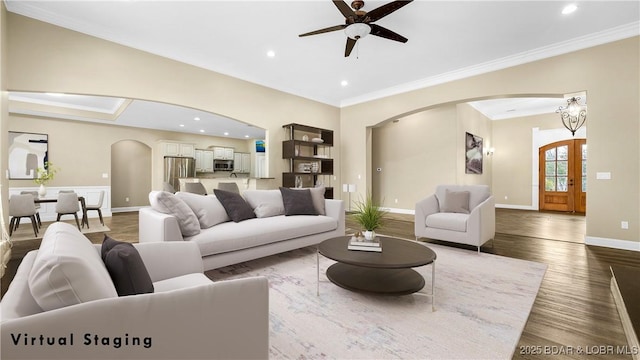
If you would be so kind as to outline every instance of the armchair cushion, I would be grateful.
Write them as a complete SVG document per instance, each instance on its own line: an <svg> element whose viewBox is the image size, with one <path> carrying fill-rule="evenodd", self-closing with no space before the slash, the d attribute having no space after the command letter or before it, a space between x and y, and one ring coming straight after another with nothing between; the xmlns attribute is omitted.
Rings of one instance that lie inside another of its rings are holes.
<svg viewBox="0 0 640 360"><path fill-rule="evenodd" d="M35 301L43 310L48 311L95 300L117 297L118 295L110 276L100 256L89 240L74 227L66 223L57 222L50 225L43 238L28 279L29 289Z"/></svg>
<svg viewBox="0 0 640 360"><path fill-rule="evenodd" d="M117 291L119 296L133 295L154 292L154 287L149 274L140 255L136 249L132 244L115 240L105 235L101 251L101 255Z"/></svg>
<svg viewBox="0 0 640 360"><path fill-rule="evenodd" d="M454 213L460 213L469 214L469 207L470 191L451 191L448 189L445 190L445 195L443 204L441 204L440 209L441 212Z"/></svg>
<svg viewBox="0 0 640 360"><path fill-rule="evenodd" d="M182 234L187 237L196 235L200 233L200 224L196 215L184 201L171 193L163 191L152 191L149 195L149 200L152 208L157 211L162 213L174 215L178 221Z"/></svg>
<svg viewBox="0 0 640 360"><path fill-rule="evenodd" d="M461 232L467 232L467 225L468 215L460 213L446 213L442 212L430 215L427 217L425 223L427 227L439 229L449 230Z"/></svg>

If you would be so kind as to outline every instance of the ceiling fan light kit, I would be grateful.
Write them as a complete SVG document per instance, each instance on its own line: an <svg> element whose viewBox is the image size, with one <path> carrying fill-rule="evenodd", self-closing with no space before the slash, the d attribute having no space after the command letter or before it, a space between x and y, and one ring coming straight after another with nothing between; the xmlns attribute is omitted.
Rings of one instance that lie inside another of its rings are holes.
<svg viewBox="0 0 640 360"><path fill-rule="evenodd" d="M333 26L298 35L301 37L320 34L344 29L347 36L347 41L345 49L345 57L349 56L357 41L369 34L395 41L406 43L408 39L394 32L379 25L372 23L390 14L414 0L396 0L381 6L369 12L360 9L365 5L364 1L358 0L352 2L350 7L342 0L333 0L334 4L345 18L345 24Z"/></svg>

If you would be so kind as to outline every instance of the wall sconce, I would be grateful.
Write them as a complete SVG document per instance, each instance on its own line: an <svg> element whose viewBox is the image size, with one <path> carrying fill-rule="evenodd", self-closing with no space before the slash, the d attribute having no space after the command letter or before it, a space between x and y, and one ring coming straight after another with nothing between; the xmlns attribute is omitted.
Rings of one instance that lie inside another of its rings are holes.
<svg viewBox="0 0 640 360"><path fill-rule="evenodd" d="M587 114L587 106L578 104L579 97L573 97L567 100L568 106L560 106L556 111L556 113L560 113L561 119L563 124L567 129L571 131L573 136L575 136L575 132L585 123Z"/></svg>
<svg viewBox="0 0 640 360"><path fill-rule="evenodd" d="M494 154L495 150L495 148L491 147L492 148L488 148L486 154L488 156L492 156Z"/></svg>
<svg viewBox="0 0 640 360"><path fill-rule="evenodd" d="M355 192L357 191L357 187L356 184L343 184L342 187L342 191L348 193L349 211L351 211L351 193Z"/></svg>

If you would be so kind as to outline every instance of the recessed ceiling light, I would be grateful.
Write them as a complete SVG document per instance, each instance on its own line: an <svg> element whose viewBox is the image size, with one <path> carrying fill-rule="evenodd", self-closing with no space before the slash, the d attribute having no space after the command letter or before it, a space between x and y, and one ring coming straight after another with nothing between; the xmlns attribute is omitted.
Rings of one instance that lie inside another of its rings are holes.
<svg viewBox="0 0 640 360"><path fill-rule="evenodd" d="M184 124L180 124L179 127L185 127L185 125Z"/></svg>
<svg viewBox="0 0 640 360"><path fill-rule="evenodd" d="M577 10L577 6L574 4L569 4L563 8L562 13L563 15L567 15L572 13L576 11Z"/></svg>
<svg viewBox="0 0 640 360"><path fill-rule="evenodd" d="M243 136L246 138L247 138L251 137L248 135Z"/></svg>
<svg viewBox="0 0 640 360"><path fill-rule="evenodd" d="M198 131L201 133L204 133L205 131L206 130L202 129Z"/></svg>
<svg viewBox="0 0 640 360"><path fill-rule="evenodd" d="M229 135L229 132L224 132L224 135L227 136Z"/></svg>
<svg viewBox="0 0 640 360"><path fill-rule="evenodd" d="M341 82L341 86L345 87L346 86L349 84L348 81L344 80L342 81Z"/></svg>
<svg viewBox="0 0 640 360"><path fill-rule="evenodd" d="M198 117L194 117L195 122L196 121L199 121L201 119Z"/></svg>
<svg viewBox="0 0 640 360"><path fill-rule="evenodd" d="M270 50L268 51L267 52L267 56L271 58L275 57L276 53L275 55L275 51L271 50Z"/></svg>

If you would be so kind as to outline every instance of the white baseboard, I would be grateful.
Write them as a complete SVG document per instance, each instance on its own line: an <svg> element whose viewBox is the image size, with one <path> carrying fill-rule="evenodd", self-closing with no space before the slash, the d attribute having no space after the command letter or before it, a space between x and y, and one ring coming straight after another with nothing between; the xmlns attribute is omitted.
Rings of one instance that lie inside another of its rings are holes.
<svg viewBox="0 0 640 360"><path fill-rule="evenodd" d="M111 211L113 213L135 212L136 212L143 208L148 206L135 206L133 207L126 207L112 208Z"/></svg>
<svg viewBox="0 0 640 360"><path fill-rule="evenodd" d="M636 251L640 252L640 242L631 241L615 239L597 237L589 236L585 236L585 244L589 245L613 248L618 249L625 250Z"/></svg>
<svg viewBox="0 0 640 360"><path fill-rule="evenodd" d="M533 207L533 206L520 205L504 204L495 204L495 207L498 208L510 209L525 210L538 210L538 209Z"/></svg>

